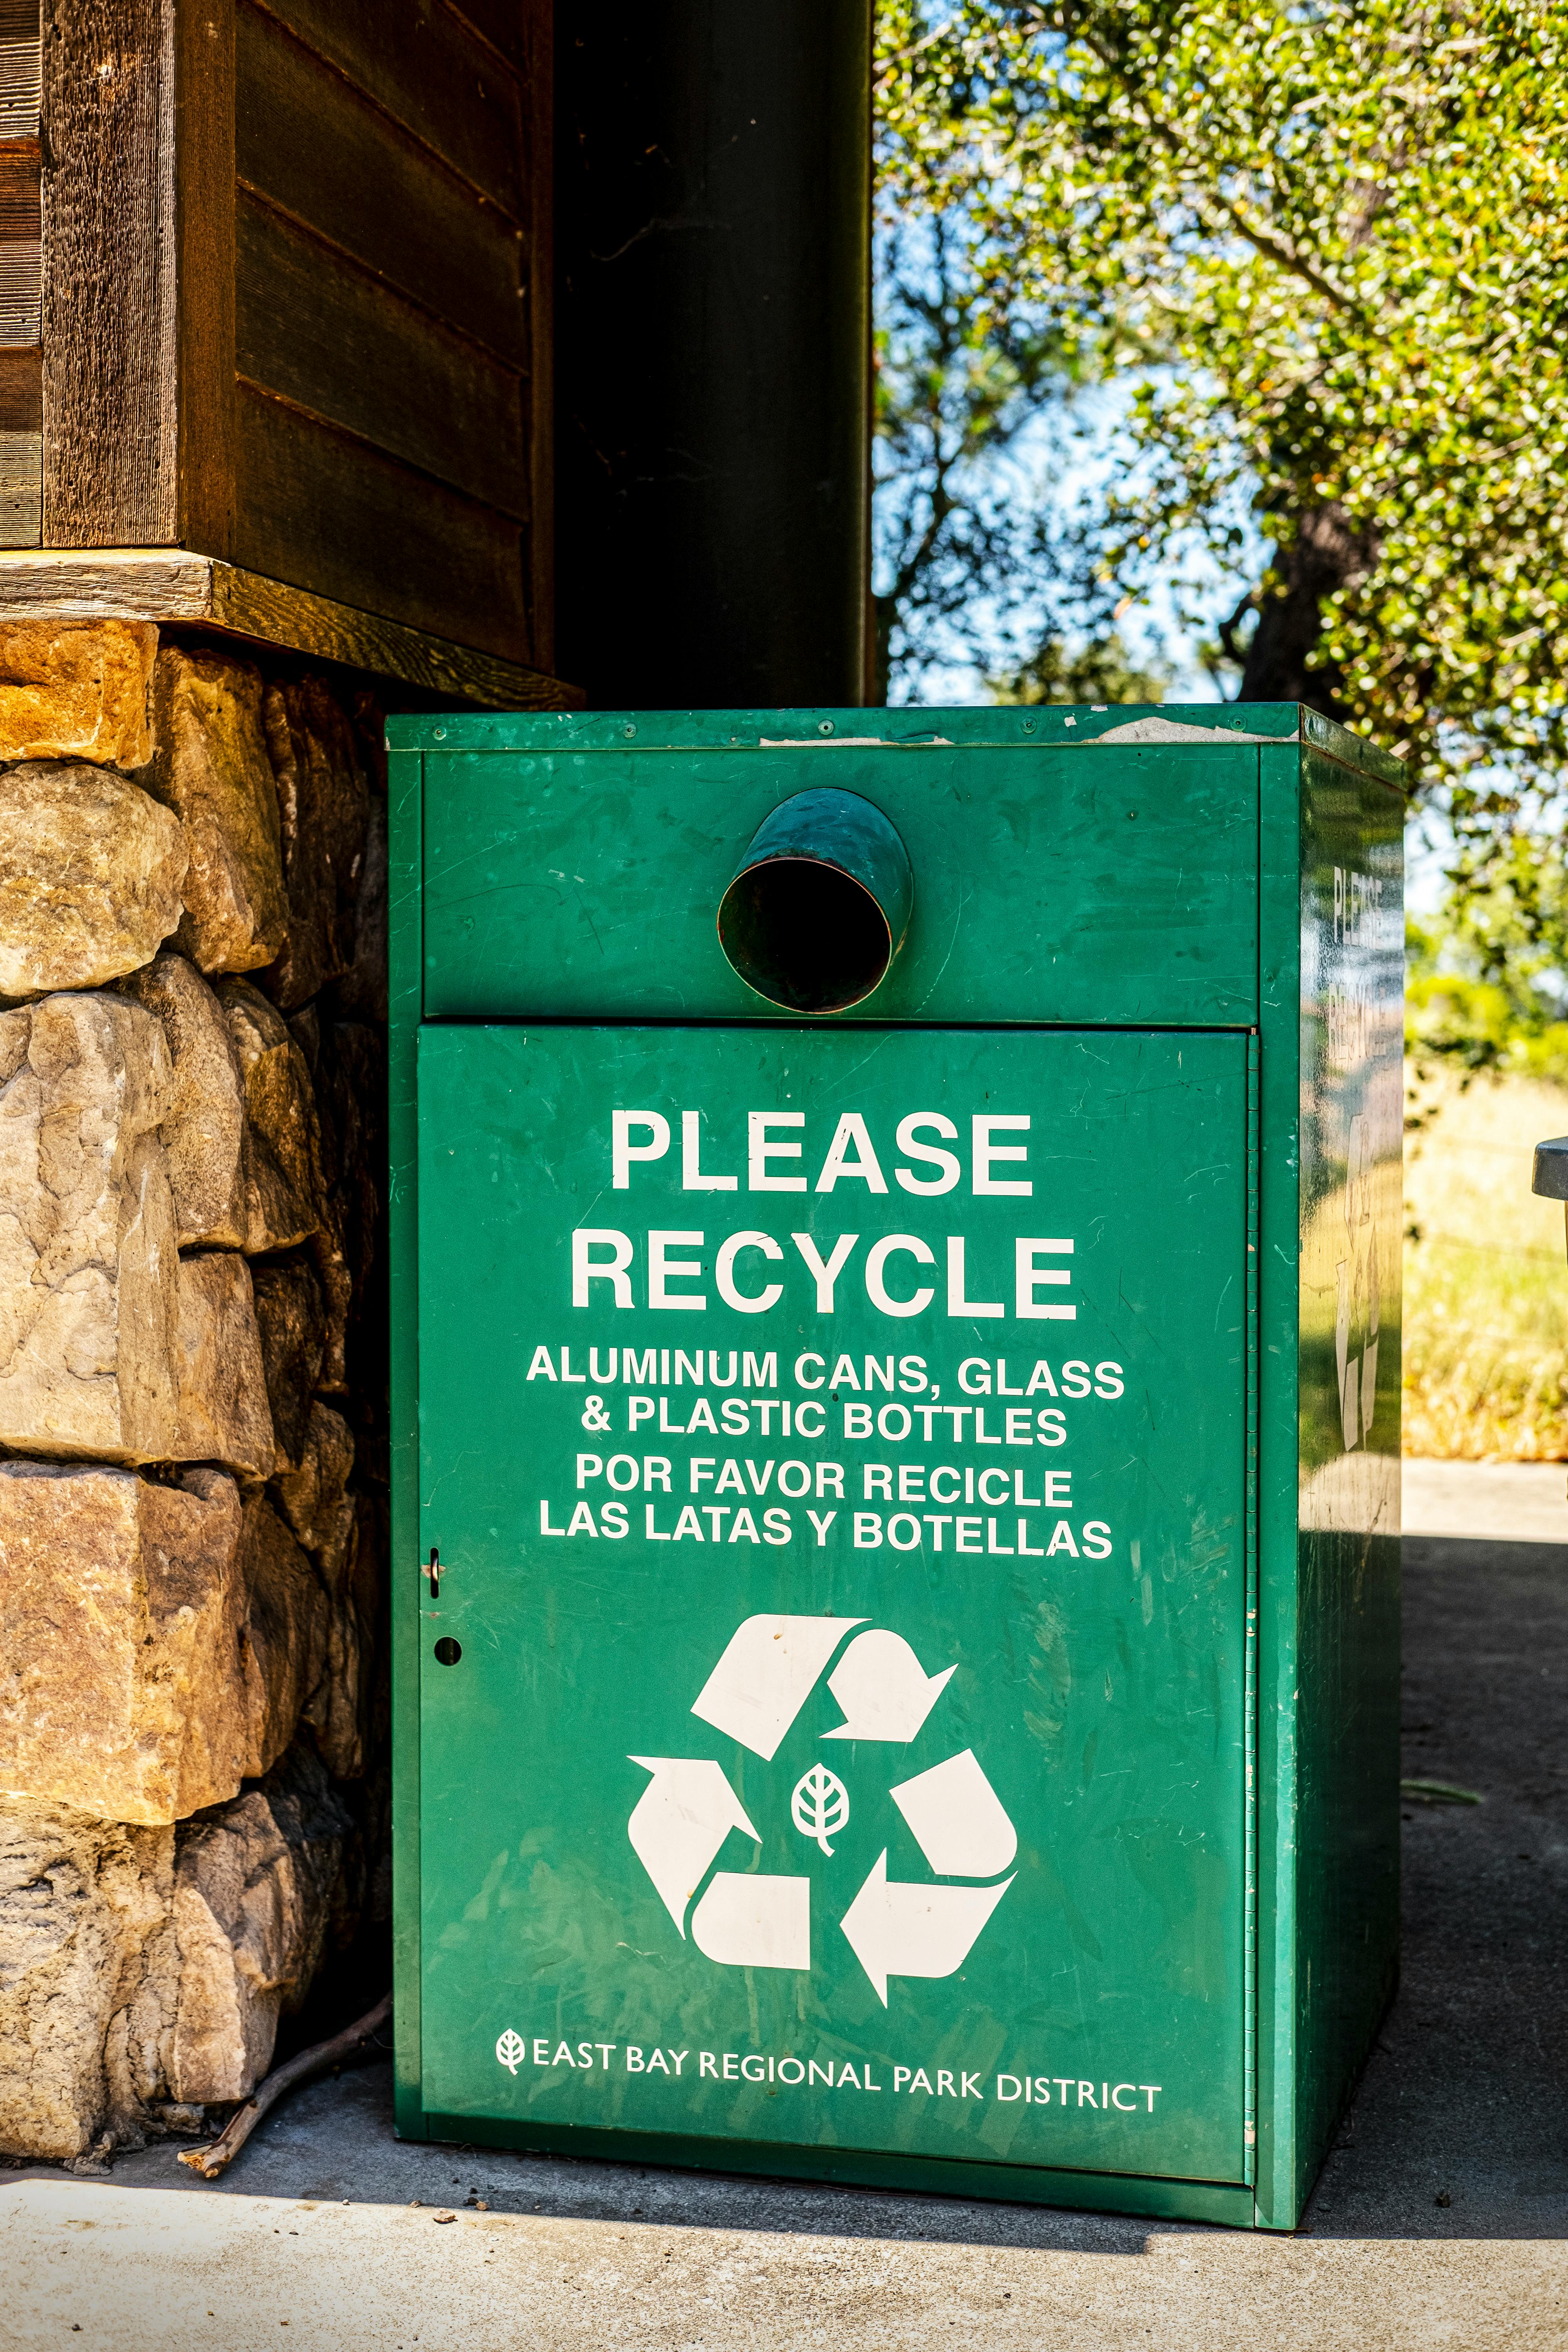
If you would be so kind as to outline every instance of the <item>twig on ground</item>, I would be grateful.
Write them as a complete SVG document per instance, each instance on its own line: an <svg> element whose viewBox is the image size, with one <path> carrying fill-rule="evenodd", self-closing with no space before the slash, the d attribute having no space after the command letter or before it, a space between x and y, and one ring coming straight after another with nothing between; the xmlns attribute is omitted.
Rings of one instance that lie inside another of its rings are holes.
<svg viewBox="0 0 1568 2352"><path fill-rule="evenodd" d="M1402 1799L1421 1803L1476 1806L1486 1802L1483 1795L1461 1787L1429 1779L1401 1779L1400 1790Z"/></svg>
<svg viewBox="0 0 1568 2352"><path fill-rule="evenodd" d="M348 2056L391 2018L393 1995L389 1992L374 2009L338 2035L304 2051L269 2074L233 2116L218 2138L208 2146L180 2151L179 2160L208 2180L219 2177L268 2111L288 2091Z"/></svg>

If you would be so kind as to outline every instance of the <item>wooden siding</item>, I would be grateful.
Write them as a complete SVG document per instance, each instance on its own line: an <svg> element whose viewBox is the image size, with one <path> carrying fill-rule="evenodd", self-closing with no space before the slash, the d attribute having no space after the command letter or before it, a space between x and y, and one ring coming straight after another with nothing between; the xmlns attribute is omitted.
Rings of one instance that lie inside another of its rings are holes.
<svg viewBox="0 0 1568 2352"><path fill-rule="evenodd" d="M362 441L521 520L529 515L526 377L420 307L398 296L244 189L237 214L237 365L240 379L319 417L328 417Z"/></svg>
<svg viewBox="0 0 1568 2352"><path fill-rule="evenodd" d="M181 547L537 669L552 663L549 361L550 0L46 0L41 54L36 0L0 0L0 545Z"/></svg>
<svg viewBox="0 0 1568 2352"><path fill-rule="evenodd" d="M0 0L0 548L37 545L41 532L42 427L40 142L42 48L38 0Z"/></svg>
<svg viewBox="0 0 1568 2352"><path fill-rule="evenodd" d="M521 616L522 531L517 523L270 397L241 385L237 408L237 455L240 522L235 560L245 568L276 578L294 577L338 603L371 607L413 625L434 627L438 617L441 634L504 656L515 641ZM374 601L366 593L366 550L374 564Z"/></svg>

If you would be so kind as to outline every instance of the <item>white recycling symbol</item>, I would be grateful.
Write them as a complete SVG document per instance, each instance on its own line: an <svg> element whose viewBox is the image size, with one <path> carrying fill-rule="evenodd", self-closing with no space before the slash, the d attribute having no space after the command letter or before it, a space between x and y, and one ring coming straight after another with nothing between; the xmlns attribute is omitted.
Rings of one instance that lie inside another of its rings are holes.
<svg viewBox="0 0 1568 2352"><path fill-rule="evenodd" d="M763 1614L746 1618L735 1632L689 1711L770 1763L841 1640L867 1620ZM961 1968L1013 1878L987 1886L889 1881L885 1847L838 1923L885 2008L889 1977L943 1979ZM628 1821L628 1839L683 1938L690 1898L733 1829L762 1842L721 1765L711 1759L632 1757L651 1777ZM888 1790L934 1874L941 1878L993 1879L1014 1862L1017 1842L1015 1828L972 1750L966 1748ZM708 1958L722 1966L810 1969L810 1879L721 1871L713 1875L689 1921L692 1941ZM826 1685L846 1717L825 1739L907 1744L920 1732L954 1669L928 1677L910 1643L895 1633L876 1628L852 1639ZM816 1835L846 1794L834 1775L816 1766L795 1791L798 1801L809 1783L814 1811L806 1819L796 1807L795 1826Z"/></svg>

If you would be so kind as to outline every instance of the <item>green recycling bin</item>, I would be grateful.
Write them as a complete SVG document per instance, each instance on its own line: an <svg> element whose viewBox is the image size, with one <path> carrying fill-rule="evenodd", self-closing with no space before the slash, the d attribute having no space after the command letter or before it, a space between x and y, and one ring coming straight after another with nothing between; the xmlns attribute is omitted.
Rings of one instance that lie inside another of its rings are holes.
<svg viewBox="0 0 1568 2352"><path fill-rule="evenodd" d="M494 715L392 722L394 1538L398 2126L406 2136L1292 2228L1393 1987L1396 1964L1402 810L1397 765L1296 705L1173 709Z"/></svg>

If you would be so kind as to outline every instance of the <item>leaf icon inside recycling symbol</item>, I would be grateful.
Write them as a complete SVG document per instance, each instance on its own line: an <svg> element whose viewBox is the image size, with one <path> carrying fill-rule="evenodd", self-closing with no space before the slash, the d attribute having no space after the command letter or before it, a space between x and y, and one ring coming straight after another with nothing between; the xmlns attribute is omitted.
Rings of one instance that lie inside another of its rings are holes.
<svg viewBox="0 0 1568 2352"><path fill-rule="evenodd" d="M930 1675L904 1637L858 1619L767 1615L750 1616L735 1630L690 1712L770 1763L844 1639L852 1634L826 1685L846 1719L824 1738L907 1745L923 1728L954 1669ZM763 1842L721 1766L710 1758L632 1757L651 1777L629 1819L628 1838L680 1936L721 1967L811 1968L810 1880L803 1875L715 1871L688 1918L687 1909L732 1831ZM1011 1883L958 1885L889 1880L885 1847L837 1923L885 2007L889 1978L943 1978L960 1969ZM938 1878L994 1879L1015 1861L1016 1832L977 1759L967 1748L887 1790L932 1872ZM829 1856L851 1813L848 1791L836 1774L816 1762L795 1783L789 1801L793 1824Z"/></svg>
<svg viewBox="0 0 1568 2352"><path fill-rule="evenodd" d="M825 1854L831 1856L834 1848L827 1843L828 1833L845 1828L849 1819L849 1799L842 1782L820 1764L814 1765L802 1778L792 1793L792 1818L795 1828L816 1842Z"/></svg>

